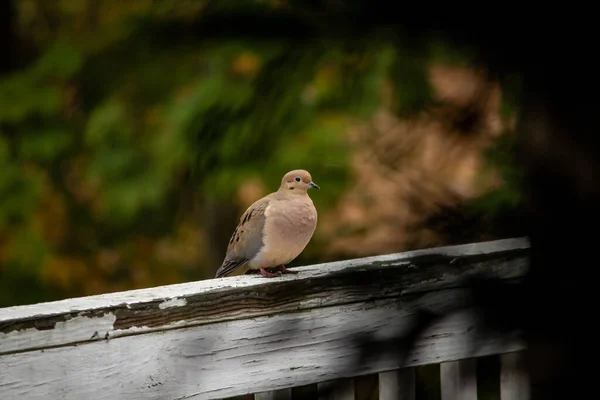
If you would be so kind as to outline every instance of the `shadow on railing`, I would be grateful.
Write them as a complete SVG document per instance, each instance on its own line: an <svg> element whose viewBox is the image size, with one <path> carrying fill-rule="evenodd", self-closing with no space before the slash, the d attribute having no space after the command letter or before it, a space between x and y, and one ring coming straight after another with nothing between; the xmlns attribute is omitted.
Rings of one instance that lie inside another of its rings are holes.
<svg viewBox="0 0 600 400"><path fill-rule="evenodd" d="M224 278L0 309L0 391L6 398L117 399L223 399L252 393L261 398L288 399L301 396L301 388L316 387L318 398L345 399L364 398L354 390L356 380L364 382L370 378L379 399L413 399L418 388L415 371L438 364L442 399L477 399L476 358L501 355L501 400L522 398L527 384L516 371L515 352L526 350L519 332L520 283L528 270L528 240L510 239L436 248L301 267L300 273L269 280L256 275Z"/></svg>

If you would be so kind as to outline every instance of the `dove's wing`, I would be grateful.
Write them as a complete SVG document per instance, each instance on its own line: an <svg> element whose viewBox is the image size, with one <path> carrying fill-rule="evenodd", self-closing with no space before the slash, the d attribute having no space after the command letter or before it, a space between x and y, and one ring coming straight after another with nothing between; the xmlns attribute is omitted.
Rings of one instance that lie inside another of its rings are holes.
<svg viewBox="0 0 600 400"><path fill-rule="evenodd" d="M225 258L215 277L218 278L226 276L230 274L235 270L244 266L255 256L256 256L264 245L263 238L265 222L265 211L272 198L271 196L266 196L252 204L240 218L240 222L234 231L228 245Z"/></svg>

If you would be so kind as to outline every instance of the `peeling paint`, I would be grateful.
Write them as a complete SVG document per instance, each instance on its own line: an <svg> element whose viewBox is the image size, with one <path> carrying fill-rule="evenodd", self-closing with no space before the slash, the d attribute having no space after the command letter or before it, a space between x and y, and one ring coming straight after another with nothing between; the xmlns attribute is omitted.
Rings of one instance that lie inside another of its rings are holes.
<svg viewBox="0 0 600 400"><path fill-rule="evenodd" d="M159 304L159 308L162 309L170 308L175 307L179 307L186 306L188 301L184 298L175 298L163 302Z"/></svg>
<svg viewBox="0 0 600 400"><path fill-rule="evenodd" d="M66 343L72 343L94 339L96 332L112 331L116 316L112 313L106 313L100 316L95 316L79 315L60 321L55 321L51 330L40 330L36 325L25 329L15 330L5 333L0 332L0 354L25 348L32 343L36 343L36 347L50 347L54 345L62 345Z"/></svg>
<svg viewBox="0 0 600 400"><path fill-rule="evenodd" d="M316 299L311 299L303 301L301 301L298 307L298 309L303 309L320 307L323 303L323 299L321 298L314 298Z"/></svg>
<svg viewBox="0 0 600 400"><path fill-rule="evenodd" d="M474 270L488 269L491 274L513 279L521 277L527 269L528 246L521 240L503 240L473 245L430 249L300 267L300 276L278 281L254 279L246 276L233 277L80 298L54 302L0 309L0 354L89 342L140 333L236 319L274 318L281 314L367 300L393 297L397 299L410 294L452 288L460 284L459 280Z"/></svg>
<svg viewBox="0 0 600 400"><path fill-rule="evenodd" d="M111 331L111 338L114 338L128 336L132 334L150 332L157 330L153 327L145 325L138 326L131 326L127 328ZM188 320L182 320L163 325L160 326L160 330L165 330L177 328L182 328L188 326Z"/></svg>

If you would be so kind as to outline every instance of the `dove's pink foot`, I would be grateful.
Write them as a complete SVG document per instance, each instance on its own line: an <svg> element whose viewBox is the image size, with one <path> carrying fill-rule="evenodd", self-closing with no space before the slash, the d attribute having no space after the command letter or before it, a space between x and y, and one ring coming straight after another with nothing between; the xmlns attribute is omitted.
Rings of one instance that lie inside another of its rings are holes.
<svg viewBox="0 0 600 400"><path fill-rule="evenodd" d="M265 277L277 277L280 275L277 273L272 273L267 271L263 268L260 268L260 274Z"/></svg>
<svg viewBox="0 0 600 400"><path fill-rule="evenodd" d="M298 274L298 271L290 270L285 267L285 265L282 265L278 267L284 275L285 274Z"/></svg>

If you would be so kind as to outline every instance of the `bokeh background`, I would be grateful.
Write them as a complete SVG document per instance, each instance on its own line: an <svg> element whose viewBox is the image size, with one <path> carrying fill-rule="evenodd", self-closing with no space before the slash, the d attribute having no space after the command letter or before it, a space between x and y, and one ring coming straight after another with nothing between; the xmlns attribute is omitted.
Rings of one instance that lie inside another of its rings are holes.
<svg viewBox="0 0 600 400"><path fill-rule="evenodd" d="M296 168L308 169L322 190L310 192L320 215L314 239L292 266L521 235L519 212L521 202L520 175L514 160L514 127L519 98L519 79L502 84L476 62L476 54L438 38L407 38L386 27L370 29L368 34L356 34L352 25L330 24L326 15L288 1L20 0L2 2L0 9L3 47L9 56L0 59L0 307L212 278L224 255L227 242L240 214L256 199L277 189L282 174Z"/></svg>

